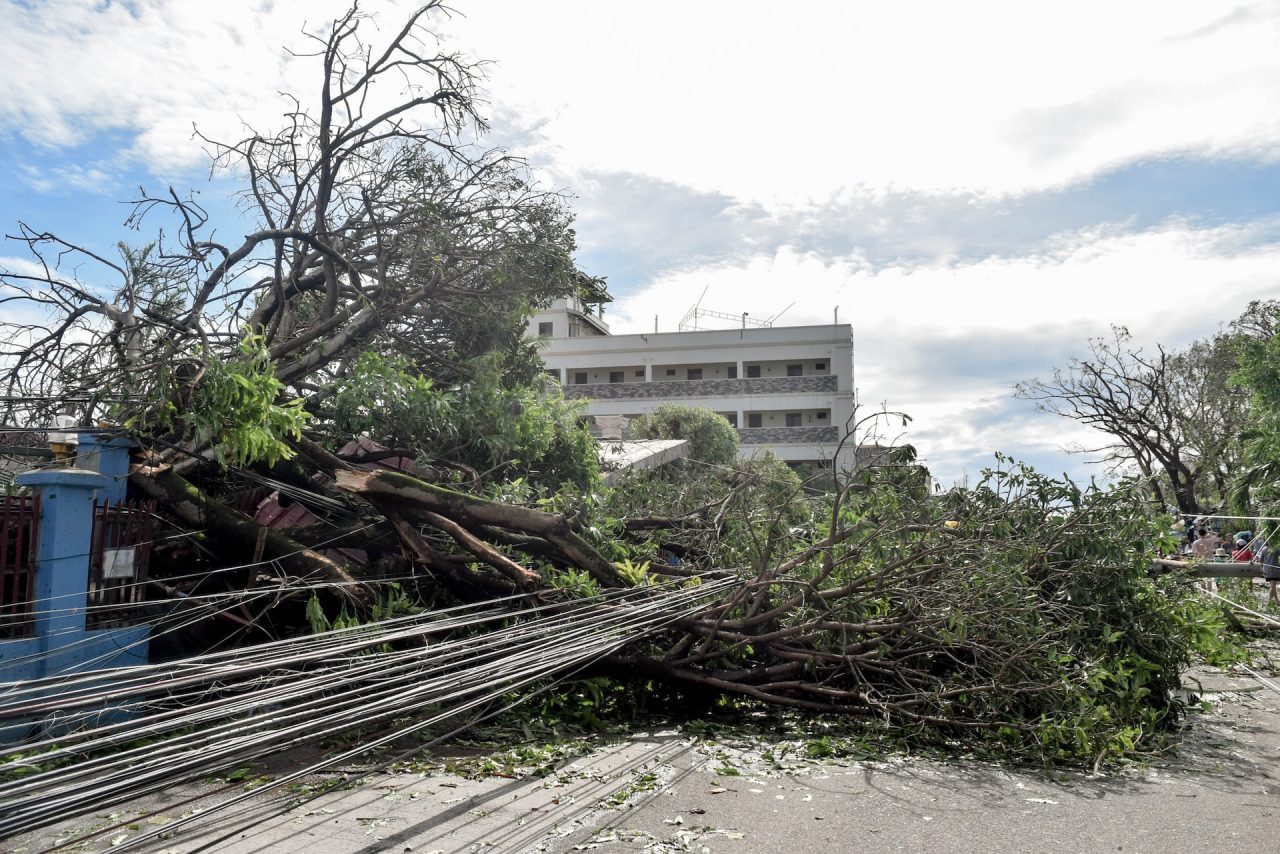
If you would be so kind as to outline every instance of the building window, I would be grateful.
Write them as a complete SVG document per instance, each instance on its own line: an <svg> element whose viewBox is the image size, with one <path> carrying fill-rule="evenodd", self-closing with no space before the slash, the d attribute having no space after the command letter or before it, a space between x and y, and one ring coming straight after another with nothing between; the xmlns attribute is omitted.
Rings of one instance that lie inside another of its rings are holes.
<svg viewBox="0 0 1280 854"><path fill-rule="evenodd" d="M545 369L545 373L559 383L561 381L561 377L559 369Z"/></svg>
<svg viewBox="0 0 1280 854"><path fill-rule="evenodd" d="M746 374L747 378L759 378L761 375L761 365L748 365L746 368Z"/></svg>
<svg viewBox="0 0 1280 854"><path fill-rule="evenodd" d="M785 419L786 427L798 427L802 425L802 415L799 413L787 413Z"/></svg>
<svg viewBox="0 0 1280 854"><path fill-rule="evenodd" d="M732 379L736 379L738 376L737 365L733 366L729 366L727 369L727 378Z"/></svg>
<svg viewBox="0 0 1280 854"><path fill-rule="evenodd" d="M643 379L645 376L645 370L636 370L634 373L635 378Z"/></svg>
<svg viewBox="0 0 1280 854"><path fill-rule="evenodd" d="M762 414L757 413L747 415L747 426L750 428L760 428L762 425Z"/></svg>
<svg viewBox="0 0 1280 854"><path fill-rule="evenodd" d="M622 383L624 380L624 371L611 371L609 374L609 383L613 384L618 383Z"/></svg>
<svg viewBox="0 0 1280 854"><path fill-rule="evenodd" d="M576 324L570 324L568 331L568 337L573 338L579 337L579 326Z"/></svg>
<svg viewBox="0 0 1280 854"><path fill-rule="evenodd" d="M816 371L822 371L826 370L826 362L815 362L814 367Z"/></svg>
<svg viewBox="0 0 1280 854"><path fill-rule="evenodd" d="M723 417L728 421L730 425L736 428L737 426L737 413L723 413Z"/></svg>
<svg viewBox="0 0 1280 854"><path fill-rule="evenodd" d="M818 412L816 416L818 420L826 420L828 416L828 413L824 411Z"/></svg>
<svg viewBox="0 0 1280 854"><path fill-rule="evenodd" d="M803 376L803 364L789 364L787 367L787 376L791 377L796 376Z"/></svg>
<svg viewBox="0 0 1280 854"><path fill-rule="evenodd" d="M587 372L574 372L574 384L587 384Z"/></svg>
<svg viewBox="0 0 1280 854"><path fill-rule="evenodd" d="M672 377L676 375L676 373L675 369L667 369L665 373L667 377L668 376L672 376Z"/></svg>
<svg viewBox="0 0 1280 854"><path fill-rule="evenodd" d="M553 322L539 322L538 327L538 335L541 337L551 337L553 334Z"/></svg>
<svg viewBox="0 0 1280 854"><path fill-rule="evenodd" d="M689 368L687 371L687 379L691 381L702 379L702 368Z"/></svg>

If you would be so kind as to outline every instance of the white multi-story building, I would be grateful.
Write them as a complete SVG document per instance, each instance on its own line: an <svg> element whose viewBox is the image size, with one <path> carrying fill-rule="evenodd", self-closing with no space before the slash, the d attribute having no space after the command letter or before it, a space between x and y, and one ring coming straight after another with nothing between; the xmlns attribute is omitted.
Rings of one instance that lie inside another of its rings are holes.
<svg viewBox="0 0 1280 854"><path fill-rule="evenodd" d="M786 462L830 465L852 416L854 403L851 325L847 324L781 327L746 327L739 329L612 335L602 316L577 300L560 300L530 319L530 332L544 340L542 357L549 373L560 380L567 398L586 398L590 415L638 416L666 403L705 407L722 415L738 430L741 456L747 458L767 448Z"/></svg>

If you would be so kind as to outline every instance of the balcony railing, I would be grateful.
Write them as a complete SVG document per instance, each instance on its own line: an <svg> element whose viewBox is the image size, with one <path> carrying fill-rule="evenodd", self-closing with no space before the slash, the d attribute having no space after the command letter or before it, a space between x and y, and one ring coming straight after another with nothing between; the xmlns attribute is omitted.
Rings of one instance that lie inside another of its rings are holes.
<svg viewBox="0 0 1280 854"><path fill-rule="evenodd" d="M738 428L739 442L743 444L836 444L839 440L839 429L834 426L804 426L800 427L776 427Z"/></svg>
<svg viewBox="0 0 1280 854"><path fill-rule="evenodd" d="M564 393L567 399L659 399L725 397L790 393L816 393L837 391L837 377L833 375L813 375L811 376L695 380L681 381L658 381L639 383L606 383L572 384L565 386Z"/></svg>

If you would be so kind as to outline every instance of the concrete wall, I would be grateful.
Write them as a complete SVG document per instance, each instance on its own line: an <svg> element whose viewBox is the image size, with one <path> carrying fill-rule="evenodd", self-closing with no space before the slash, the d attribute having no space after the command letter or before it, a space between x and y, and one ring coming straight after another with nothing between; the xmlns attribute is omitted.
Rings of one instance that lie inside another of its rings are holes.
<svg viewBox="0 0 1280 854"><path fill-rule="evenodd" d="M677 364L659 364L655 362L652 366L653 381L687 381L689 369L701 370L703 374L702 380L729 379L731 370L737 367L737 362L724 362L689 364L685 363ZM674 375L669 375L668 371L674 371Z"/></svg>
<svg viewBox="0 0 1280 854"><path fill-rule="evenodd" d="M742 422L738 426L746 428L750 426L750 419L752 415L760 415L760 428L788 427L787 415L800 415L800 427L834 427L829 409L822 408L816 409L806 409L795 407L781 411L761 411L753 409L743 409L742 414Z"/></svg>
<svg viewBox="0 0 1280 854"><path fill-rule="evenodd" d="M754 366L760 366L761 377L780 376L784 377L788 376L788 369L793 365L800 365L802 376L825 375L833 373L831 369L831 362L825 359L783 359L764 361L750 359L744 360L744 370L743 375L747 376L747 368ZM819 363L824 367L818 368Z"/></svg>
<svg viewBox="0 0 1280 854"><path fill-rule="evenodd" d="M568 339L570 334L569 330L572 325L578 328L577 336L586 338L608 335L608 325L600 314L592 314L576 299L558 299L546 308L536 313L530 320L527 328L530 337L538 337L539 324L549 322L553 325L551 339Z"/></svg>
<svg viewBox="0 0 1280 854"><path fill-rule="evenodd" d="M691 367L703 369L703 382L728 378L728 367L737 368L738 379L746 379L748 366L760 365L762 379L787 378L787 365L802 364L803 376L827 375L836 377L836 391L853 396L852 344L848 325L836 326L775 328L747 330L740 339L737 332L713 331L643 335L607 336L588 339L543 338L542 358L549 368L566 370L565 381L571 384L574 370L599 374L598 381L606 382L609 369L647 367L654 382L687 382L687 371ZM676 370L676 376L667 377L666 370Z"/></svg>
<svg viewBox="0 0 1280 854"><path fill-rule="evenodd" d="M645 384L645 365L631 365L629 366L616 366L605 368L577 369L569 368L565 370L565 383L570 387L583 388L587 387L617 385L609 382L610 373L619 371L623 372L623 379L621 384ZM589 381L585 384L577 384L575 374L586 373ZM570 395L566 392L566 396L575 396L580 397L584 395Z"/></svg>

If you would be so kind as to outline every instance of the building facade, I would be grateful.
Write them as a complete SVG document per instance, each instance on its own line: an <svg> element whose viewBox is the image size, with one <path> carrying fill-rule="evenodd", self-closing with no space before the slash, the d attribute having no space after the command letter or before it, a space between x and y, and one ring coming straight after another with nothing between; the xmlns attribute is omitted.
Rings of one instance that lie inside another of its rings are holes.
<svg viewBox="0 0 1280 854"><path fill-rule="evenodd" d="M575 300L561 300L531 318L530 333L543 339L542 357L548 372L560 382L567 398L587 399L589 415L638 416L666 403L709 408L725 417L738 431L741 457L749 457L767 449L787 462L831 465L854 411L852 328L845 324L612 335L602 317Z"/></svg>

